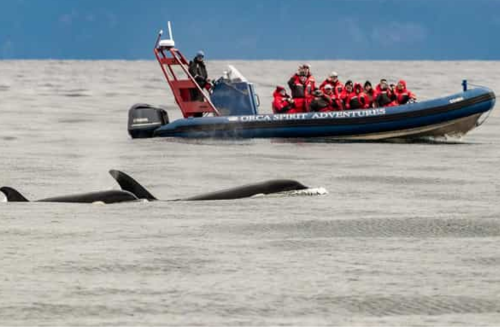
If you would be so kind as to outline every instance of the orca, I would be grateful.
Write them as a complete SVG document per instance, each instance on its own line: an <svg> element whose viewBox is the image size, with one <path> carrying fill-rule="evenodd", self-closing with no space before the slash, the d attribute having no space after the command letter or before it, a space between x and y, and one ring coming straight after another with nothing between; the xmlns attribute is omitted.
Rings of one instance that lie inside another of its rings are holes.
<svg viewBox="0 0 500 333"><path fill-rule="evenodd" d="M135 201L140 200L132 193L121 190L109 190L107 191L91 192L87 193L53 197L35 201L38 202L70 203L94 203L101 202L107 204ZM10 187L2 187L0 190L6 197L8 202L30 202L25 197L16 190Z"/></svg>
<svg viewBox="0 0 500 333"><path fill-rule="evenodd" d="M277 180L272 180L251 184L208 193L182 199L171 200L174 201L191 201L214 200L229 200L246 198L261 194L265 195L270 194L309 189L306 186L295 180L279 179ZM145 199L149 201L158 200L141 185L130 176L118 170L109 170L112 177L117 181L123 191L124 190L133 193L140 199Z"/></svg>
<svg viewBox="0 0 500 333"><path fill-rule="evenodd" d="M53 197L37 200L35 202L78 203L96 203L98 202L108 204L138 201L140 200L155 201L159 200L134 179L122 171L116 170L110 170L109 172L119 185L122 190L111 190L61 196ZM216 191L181 199L167 200L170 201L191 201L214 200L229 200L246 198L261 194L265 195L292 191L305 190L309 188L295 180L279 179L277 180L272 180ZM23 195L13 188L9 187L1 187L0 190L5 196L8 202L30 202Z"/></svg>

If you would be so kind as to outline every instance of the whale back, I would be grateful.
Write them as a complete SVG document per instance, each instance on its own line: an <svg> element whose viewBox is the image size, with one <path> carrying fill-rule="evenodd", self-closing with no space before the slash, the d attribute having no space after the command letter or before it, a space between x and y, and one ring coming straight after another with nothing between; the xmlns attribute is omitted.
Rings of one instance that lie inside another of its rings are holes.
<svg viewBox="0 0 500 333"><path fill-rule="evenodd" d="M307 189L307 187L300 183L294 180L278 179L241 186L223 190L212 192L183 199L185 201L212 200L227 200L251 197L260 194L272 194L276 193Z"/></svg>

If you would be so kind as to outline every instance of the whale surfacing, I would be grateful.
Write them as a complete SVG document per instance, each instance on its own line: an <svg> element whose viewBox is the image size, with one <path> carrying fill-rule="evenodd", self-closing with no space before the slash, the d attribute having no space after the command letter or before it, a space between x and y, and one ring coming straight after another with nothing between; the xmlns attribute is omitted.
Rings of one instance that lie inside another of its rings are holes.
<svg viewBox="0 0 500 333"><path fill-rule="evenodd" d="M134 179L122 171L116 170L110 170L109 173L117 182L121 189L119 190L109 190L59 196L36 200L36 202L75 203L99 203L110 204L145 200L150 201L159 200ZM305 190L310 189L298 181L285 179L277 179L230 188L198 195L182 199L168 200L171 201L191 201L214 200L229 200L253 197L257 195L264 195ZM8 202L30 202L28 199L15 189L10 187L1 187L0 190L5 196Z"/></svg>

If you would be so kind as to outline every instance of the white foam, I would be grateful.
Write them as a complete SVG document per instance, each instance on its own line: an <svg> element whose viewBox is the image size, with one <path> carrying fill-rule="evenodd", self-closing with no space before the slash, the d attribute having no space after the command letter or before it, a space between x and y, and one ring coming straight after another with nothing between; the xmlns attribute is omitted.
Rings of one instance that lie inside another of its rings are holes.
<svg viewBox="0 0 500 333"><path fill-rule="evenodd" d="M262 194L257 194L251 197L253 198L270 197L285 197L306 196L315 196L326 195L329 193L328 190L322 187L317 187L319 188L310 188L302 190L298 190L276 193L266 195L261 193Z"/></svg>
<svg viewBox="0 0 500 333"><path fill-rule="evenodd" d="M310 188L302 190L293 191L287 192L287 196L316 196L325 195L329 194L327 189L322 187L317 187L319 188Z"/></svg>

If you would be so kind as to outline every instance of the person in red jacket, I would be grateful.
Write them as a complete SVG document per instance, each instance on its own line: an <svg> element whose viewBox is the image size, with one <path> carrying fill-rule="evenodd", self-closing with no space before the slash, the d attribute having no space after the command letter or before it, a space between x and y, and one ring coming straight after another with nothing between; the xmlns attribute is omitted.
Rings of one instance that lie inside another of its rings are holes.
<svg viewBox="0 0 500 333"><path fill-rule="evenodd" d="M370 81L366 81L364 85L364 92L366 95L368 99L369 108L371 108L375 107L375 101L376 93Z"/></svg>
<svg viewBox="0 0 500 333"><path fill-rule="evenodd" d="M337 95L341 94L344 88L344 86L341 81L339 81L337 72L332 72L327 79L324 80L320 86L320 89L325 90L323 89L328 83L332 86L334 90Z"/></svg>
<svg viewBox="0 0 500 333"><path fill-rule="evenodd" d="M288 82L291 92L292 96L295 101L295 107L297 112L308 112L308 106L313 97L312 93L315 89L315 80L310 71L310 65L306 64L299 67L299 69L296 74L291 77Z"/></svg>
<svg viewBox="0 0 500 333"><path fill-rule="evenodd" d="M351 80L347 80L349 81L346 81L345 85L342 91L339 95L341 102L342 100L343 107L344 109L348 109L346 104L348 96L353 93L353 83Z"/></svg>
<svg viewBox="0 0 500 333"><path fill-rule="evenodd" d="M395 97L398 104L401 105L405 104L409 102L414 102L416 99L416 95L412 92L406 88L406 83L404 80L400 80L394 90Z"/></svg>
<svg viewBox="0 0 500 333"><path fill-rule="evenodd" d="M356 83L350 93L348 93L346 98L345 101L345 108L348 109L353 110L360 109L364 109L369 107L368 96L364 93L363 88L360 83ZM347 83L346 86L347 88Z"/></svg>
<svg viewBox="0 0 500 333"><path fill-rule="evenodd" d="M343 110L343 104L341 100L339 95L335 92L333 88L330 84L326 84L323 88L323 92L326 96L330 98L331 102L329 107L327 111L336 111Z"/></svg>
<svg viewBox="0 0 500 333"><path fill-rule="evenodd" d="M396 97L392 89L391 90L386 79L381 79L375 90L376 91L375 98L375 103L377 107L387 107L396 106L397 104Z"/></svg>
<svg viewBox="0 0 500 333"><path fill-rule="evenodd" d="M272 107L273 113L279 113L277 114L288 113L296 113L294 100L288 95L285 88L280 86L277 86L273 94L274 100L273 98Z"/></svg>

